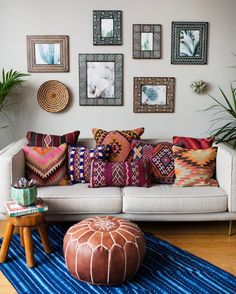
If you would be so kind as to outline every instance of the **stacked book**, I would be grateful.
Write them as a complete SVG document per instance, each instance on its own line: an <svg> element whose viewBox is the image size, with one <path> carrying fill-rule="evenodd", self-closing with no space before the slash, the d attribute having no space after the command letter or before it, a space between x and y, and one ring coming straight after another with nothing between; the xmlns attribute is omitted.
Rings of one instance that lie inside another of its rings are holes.
<svg viewBox="0 0 236 294"><path fill-rule="evenodd" d="M28 206L22 206L20 205L15 201L14 200L10 201L4 203L7 212L10 217L20 216L24 215L31 214L39 212L43 212L48 211L48 206L43 202L42 198L38 197L37 196L36 202L34 205Z"/></svg>

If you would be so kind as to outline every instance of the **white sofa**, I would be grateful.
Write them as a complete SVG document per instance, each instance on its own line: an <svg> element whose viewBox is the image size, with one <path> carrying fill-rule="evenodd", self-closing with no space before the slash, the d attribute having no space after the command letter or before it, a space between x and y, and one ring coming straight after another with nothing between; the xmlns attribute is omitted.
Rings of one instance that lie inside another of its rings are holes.
<svg viewBox="0 0 236 294"><path fill-rule="evenodd" d="M79 220L92 214L108 214L115 215L138 221L199 221L236 220L236 151L226 144L219 144L218 148L216 168L216 176L220 187L176 187L173 185L162 185L154 184L151 188L129 187L120 188L116 187L92 188L88 188L88 184L77 184L70 186L61 186L43 187L38 189L38 194L49 204L49 210L47 214L47 219L56 221L69 220L73 221ZM0 212L4 218L5 213L4 202L10 199L10 189L11 185L16 179L25 175L25 161L22 147L27 144L27 139L22 139L13 143L0 152ZM91 139L79 139L79 145L85 145L91 147L95 142ZM152 142L158 142L158 140L146 140Z"/></svg>

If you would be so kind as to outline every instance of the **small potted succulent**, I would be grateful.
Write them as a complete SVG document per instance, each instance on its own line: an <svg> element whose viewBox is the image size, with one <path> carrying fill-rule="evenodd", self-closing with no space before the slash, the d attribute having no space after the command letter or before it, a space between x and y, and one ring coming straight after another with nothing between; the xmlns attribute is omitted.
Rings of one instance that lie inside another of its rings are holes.
<svg viewBox="0 0 236 294"><path fill-rule="evenodd" d="M17 202L19 204L23 206L28 206L32 205L36 203L37 192L37 188L34 181L32 180L28 180L24 178L20 178L19 180L15 182L11 189L11 198Z"/></svg>

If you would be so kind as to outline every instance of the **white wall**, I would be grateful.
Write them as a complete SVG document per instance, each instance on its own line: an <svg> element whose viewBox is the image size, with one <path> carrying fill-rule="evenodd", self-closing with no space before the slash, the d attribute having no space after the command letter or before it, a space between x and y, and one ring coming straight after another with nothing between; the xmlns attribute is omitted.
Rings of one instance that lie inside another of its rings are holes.
<svg viewBox="0 0 236 294"><path fill-rule="evenodd" d="M236 64L236 58L230 52L236 50L236 0L230 0L124 0L115 1L107 0L96 1L90 0L72 0L68 1L56 0L0 0L0 15L1 23L0 68L9 69L13 68L27 73L26 35L36 34L62 34L69 35L70 45L70 73L33 73L23 90L13 117L11 130L5 131L0 131L0 147L5 146L9 141L23 137L28 129L50 133L63 133L71 130L80 129L82 137L91 137L91 128L96 127L107 129L121 129L145 126L145 137L168 137L178 134L183 135L206 136L212 114L198 111L205 108L212 102L206 95L197 95L192 92L190 86L192 81L202 79L210 84L211 93L218 95L217 86L219 85L228 91L230 81L236 78L236 71L226 67ZM114 107L93 107L79 106L78 79L78 53L112 53L124 53L124 106ZM208 65L170 65L171 21L209 21L209 29ZM171 114L137 114L133 113L133 87L132 82L134 76L172 76L176 78L175 112ZM97 9L112 10L119 9L123 11L123 46L93 46L92 33L92 11ZM134 24L162 24L162 60L132 60L132 26ZM50 79L56 79L66 84L71 92L71 104L64 113L50 114L40 108L37 102L37 90L42 83Z"/></svg>

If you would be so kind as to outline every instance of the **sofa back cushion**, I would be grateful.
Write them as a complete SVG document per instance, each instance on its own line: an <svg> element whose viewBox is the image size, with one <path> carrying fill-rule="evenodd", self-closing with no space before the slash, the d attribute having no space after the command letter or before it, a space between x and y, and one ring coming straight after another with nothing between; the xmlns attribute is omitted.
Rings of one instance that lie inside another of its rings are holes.
<svg viewBox="0 0 236 294"><path fill-rule="evenodd" d="M57 135L53 135L38 133L32 131L28 131L26 135L26 137L28 140L28 146L47 147L53 147L51 146L57 147L64 143L72 145L77 143L78 138L80 133L79 131L76 131L62 135L63 136Z"/></svg>
<svg viewBox="0 0 236 294"><path fill-rule="evenodd" d="M213 137L203 138L196 138L188 137L174 136L173 139L173 144L180 147L188 149L206 149L212 147L212 146L214 139Z"/></svg>
<svg viewBox="0 0 236 294"><path fill-rule="evenodd" d="M131 150L130 154L128 158L129 161L136 161L141 159L150 161L151 163L152 180L157 183L168 184L173 184L175 179L174 160L172 149L172 144L168 142L161 142L154 144L147 143L144 141L136 140L131 141Z"/></svg>
<svg viewBox="0 0 236 294"><path fill-rule="evenodd" d="M192 149L186 149L181 147L173 146L174 159L175 165L175 176L176 174L175 185L178 186L185 186L187 187L192 186L196 186L211 185L211 181L215 172L216 160L217 148L200 149L196 150Z"/></svg>
<svg viewBox="0 0 236 294"><path fill-rule="evenodd" d="M91 188L101 187L108 186L116 186L120 187L127 186L132 186L149 187L151 186L150 173L150 165L148 161L141 160L132 162L117 162L113 163L109 162L105 162L96 160L92 160L91 165L91 172L89 186Z"/></svg>
<svg viewBox="0 0 236 294"><path fill-rule="evenodd" d="M140 137L143 133L144 132L144 128L138 128L133 130L129 130L117 131L119 130L111 131L107 131L100 129L94 128L92 131L97 145L101 145L102 144L107 145L107 144L111 145L112 150L109 161L114 162L125 161L130 151L130 141L133 139L140 139Z"/></svg>
<svg viewBox="0 0 236 294"><path fill-rule="evenodd" d="M109 145L98 145L98 146L94 148L80 147L75 145L73 146L68 146L69 172L72 183L82 183L89 182L90 174L90 169L91 161L92 159L103 160L107 160L110 154L111 150L111 146Z"/></svg>
<svg viewBox="0 0 236 294"><path fill-rule="evenodd" d="M67 144L63 144L58 147L43 147L27 146L23 147L23 149L26 161L26 178L35 180L37 186L44 186L65 185L69 184L67 174L66 158L67 158Z"/></svg>

